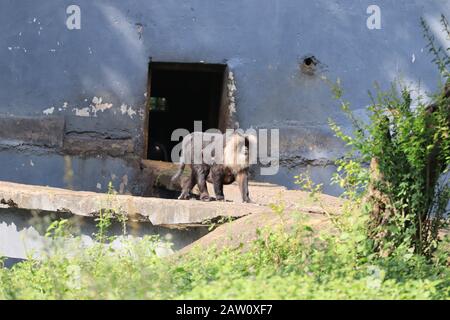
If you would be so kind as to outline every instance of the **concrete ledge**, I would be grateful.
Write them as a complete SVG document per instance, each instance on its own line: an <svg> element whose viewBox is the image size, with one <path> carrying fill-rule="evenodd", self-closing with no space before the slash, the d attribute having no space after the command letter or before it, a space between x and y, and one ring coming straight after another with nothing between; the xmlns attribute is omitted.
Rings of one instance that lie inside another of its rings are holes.
<svg viewBox="0 0 450 320"><path fill-rule="evenodd" d="M117 213L124 213L132 221L145 221L150 222L154 225L167 226L187 225L192 226L210 220L222 217L238 218L249 214L267 211L266 207L253 204L248 204L216 202L203 202L194 200L188 201L165 199L137 197L125 195L112 195L90 192L74 191L48 187L27 185L5 182L0 182L0 203L7 207L31 210L38 210L54 212L69 212L73 214L84 216L96 216L101 210L110 209Z"/></svg>
<svg viewBox="0 0 450 320"><path fill-rule="evenodd" d="M141 160L141 165L143 172L143 176L149 179L151 187L160 188L164 188L168 190L177 191L181 191L180 180L173 182L172 183L171 179L178 169L178 165L174 163L161 161L149 160L143 159L145 160ZM190 174L190 170L188 166L183 174L184 177L188 177ZM148 194L152 194L152 190L146 193Z"/></svg>

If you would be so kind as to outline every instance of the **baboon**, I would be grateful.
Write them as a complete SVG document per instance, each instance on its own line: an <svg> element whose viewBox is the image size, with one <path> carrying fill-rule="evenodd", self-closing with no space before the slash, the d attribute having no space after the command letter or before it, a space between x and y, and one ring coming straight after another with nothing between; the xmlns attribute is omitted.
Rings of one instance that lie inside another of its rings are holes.
<svg viewBox="0 0 450 320"><path fill-rule="evenodd" d="M223 185L232 183L237 180L239 186L242 199L243 202L250 202L248 187L248 179L250 163L249 158L250 145L254 143L256 147L256 137L253 135L245 135L239 132L235 132L230 135L195 132L186 136L183 140L179 169L176 174L172 177L172 181L176 181L180 177L184 170L186 164L189 164L191 168L191 174L189 179L181 182L182 192L178 199L186 200L190 198L193 187L197 184L200 192L200 200L205 201L210 201L210 197L207 188L207 181L213 184L216 200L221 201L225 200L223 192ZM213 150L208 158L207 146L215 139L222 139L222 146L221 150ZM198 138L200 150L195 150L193 140ZM194 152L197 152L198 159L194 163ZM222 152L222 154L215 154L215 152Z"/></svg>

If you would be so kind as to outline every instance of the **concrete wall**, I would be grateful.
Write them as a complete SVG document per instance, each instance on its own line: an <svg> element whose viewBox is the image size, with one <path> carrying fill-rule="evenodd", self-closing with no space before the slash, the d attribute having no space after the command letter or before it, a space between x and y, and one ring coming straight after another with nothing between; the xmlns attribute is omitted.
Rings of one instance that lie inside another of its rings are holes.
<svg viewBox="0 0 450 320"><path fill-rule="evenodd" d="M443 0L354 1L334 0L285 0L207 1L107 0L101 1L79 0L74 1L58 0L1 0L0 9L0 117L15 121L15 117L63 117L64 133L43 129L44 134L63 135L63 146L50 146L39 139L0 137L0 179L14 181L105 192L108 180L113 180L117 189L126 180L125 192L140 193L139 187L133 184L140 171L134 160L141 155L149 57L156 61L227 63L236 81L237 118L242 128L257 127L280 128L282 168L277 176L258 178L294 187L292 176L310 166L314 179L327 183L334 169L330 161L342 154L342 145L332 137L326 121L330 116L345 124L327 86L320 76L332 79L341 78L348 99L360 115L369 102L367 91L376 80L384 87L396 77L421 84L423 89L433 89L437 86L436 70L426 49L419 21L421 15L427 19L435 33L439 33L438 19L441 12L450 16L450 2ZM66 26L66 9L71 3L81 7L81 30L68 30ZM366 27L367 7L375 3L381 8L382 30L370 30ZM306 55L314 55L320 62L320 72L313 76L300 73L299 63ZM84 141L97 140L90 148L94 151L80 155L64 147L74 141L82 145ZM95 154L95 148L104 141L116 144L117 152ZM334 187L326 187L325 192L336 193ZM28 127L16 126L18 132ZM444 38L437 36L438 41L445 42Z"/></svg>

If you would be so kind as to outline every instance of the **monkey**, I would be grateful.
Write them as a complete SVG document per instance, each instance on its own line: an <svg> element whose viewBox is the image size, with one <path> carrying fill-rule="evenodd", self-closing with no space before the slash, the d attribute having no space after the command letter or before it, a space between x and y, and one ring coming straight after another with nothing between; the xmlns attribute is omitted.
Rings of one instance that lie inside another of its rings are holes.
<svg viewBox="0 0 450 320"><path fill-rule="evenodd" d="M223 201L225 200L223 192L223 185L228 185L233 183L236 179L236 174L233 173L232 169L223 165L219 164L211 165L209 173L207 177L207 181L213 184L215 196L217 201ZM245 191L248 197L248 190L244 190ZM247 201L243 199L244 203ZM244 188L246 186L241 186Z"/></svg>
<svg viewBox="0 0 450 320"><path fill-rule="evenodd" d="M237 180L243 202L250 203L248 184L248 179L250 163L249 158L249 152L251 144L256 145L256 137L252 135L235 132L230 135L224 134L216 134L195 132L188 135L183 139L180 163L177 173L172 178L173 183L180 177L184 170L186 164L189 164L191 168L191 174L189 178L181 183L182 191L178 199L185 200L189 199L191 191L197 183L200 193L200 200L205 201L211 201L208 191L206 181L213 184L216 200L220 201L224 201L223 185L230 184ZM212 150L211 155L211 159L207 159L207 147L210 143L210 140L222 139L221 150ZM201 150L197 150L200 163L194 163L193 159L194 147L193 139L201 139ZM215 154L216 151L223 153L221 155Z"/></svg>

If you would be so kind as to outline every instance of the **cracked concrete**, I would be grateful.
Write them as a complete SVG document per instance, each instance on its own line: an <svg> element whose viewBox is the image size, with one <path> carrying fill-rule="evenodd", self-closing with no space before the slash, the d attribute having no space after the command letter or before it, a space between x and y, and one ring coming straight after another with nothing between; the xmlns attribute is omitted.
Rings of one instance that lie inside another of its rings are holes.
<svg viewBox="0 0 450 320"><path fill-rule="evenodd" d="M254 204L227 203L174 200L123 195L111 195L99 193L78 191L39 186L26 185L4 182L0 182L0 203L8 207L32 210L39 210L51 212L65 212L88 217L96 216L102 210L111 210L118 214L125 214L131 221L144 222L149 222L153 225L175 226L180 225L200 225L205 221L219 217L225 217L236 218L265 210L265 208Z"/></svg>

